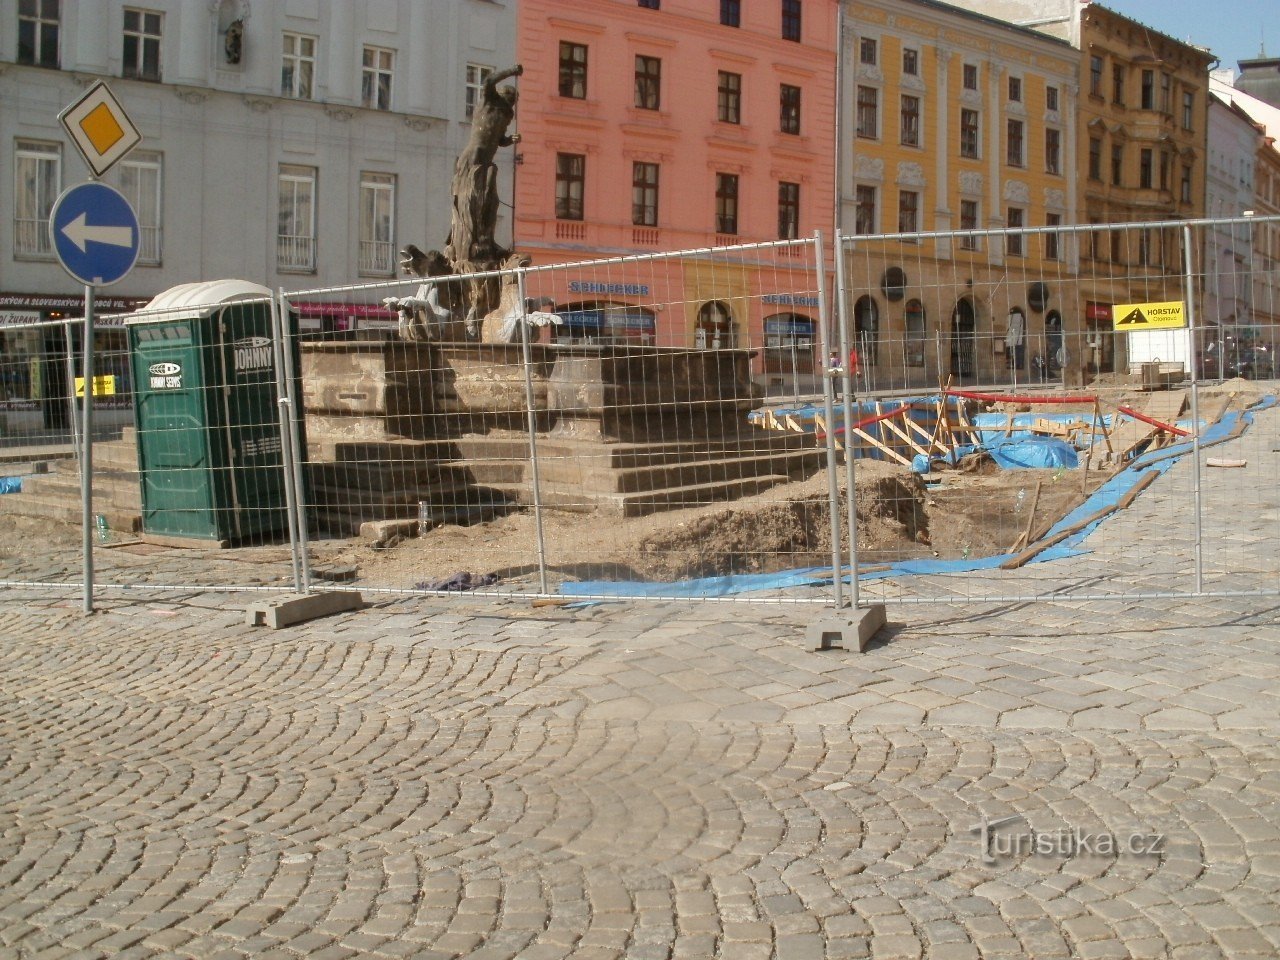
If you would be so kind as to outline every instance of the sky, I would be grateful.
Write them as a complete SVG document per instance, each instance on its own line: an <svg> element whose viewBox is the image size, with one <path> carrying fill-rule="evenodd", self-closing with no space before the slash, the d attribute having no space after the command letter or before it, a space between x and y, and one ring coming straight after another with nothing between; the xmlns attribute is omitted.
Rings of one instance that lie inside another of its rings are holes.
<svg viewBox="0 0 1280 960"><path fill-rule="evenodd" d="M1229 0L1225 2L1210 0L1098 0L1102 5L1177 39L1208 47L1220 60L1223 68L1237 69L1237 60L1258 58L1261 41L1265 43L1268 56L1280 58L1280 0Z"/></svg>

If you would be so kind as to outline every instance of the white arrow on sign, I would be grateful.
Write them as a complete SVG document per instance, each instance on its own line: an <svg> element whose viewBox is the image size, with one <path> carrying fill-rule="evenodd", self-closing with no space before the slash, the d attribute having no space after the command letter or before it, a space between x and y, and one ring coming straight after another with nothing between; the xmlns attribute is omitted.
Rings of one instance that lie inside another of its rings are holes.
<svg viewBox="0 0 1280 960"><path fill-rule="evenodd" d="M87 224L87 214L82 212L77 218L63 228L63 233L82 253L86 252L88 242L92 241L115 246L131 247L133 243L133 229L129 226L91 226Z"/></svg>

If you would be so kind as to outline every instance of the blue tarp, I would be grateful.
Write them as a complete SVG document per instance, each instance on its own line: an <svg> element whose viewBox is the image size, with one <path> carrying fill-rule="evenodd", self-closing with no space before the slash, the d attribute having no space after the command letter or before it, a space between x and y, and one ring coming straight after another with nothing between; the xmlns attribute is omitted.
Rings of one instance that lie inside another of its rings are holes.
<svg viewBox="0 0 1280 960"><path fill-rule="evenodd" d="M1074 446L1058 438L1042 436L1032 436L1026 438L995 443L987 446L987 451L999 466L1006 469L1052 469L1060 467L1075 468L1079 462Z"/></svg>
<svg viewBox="0 0 1280 960"><path fill-rule="evenodd" d="M0 478L0 494L14 493L21 492L22 488L22 477L18 476L5 476Z"/></svg>
<svg viewBox="0 0 1280 960"><path fill-rule="evenodd" d="M568 596L706 598L800 586L820 586L832 582L830 567L801 569L776 573L714 577L668 583L598 581L567 582L560 586L561 594ZM1194 447L1191 440L1139 457L1046 532L1046 538L1072 526L1101 509L1114 504L1140 481L1142 475L1149 472L1163 474ZM1011 555L1006 554L992 557L953 560L921 559L896 562L886 569L859 575L860 582L917 574L959 574L997 568ZM1241 416L1250 425L1253 421L1253 412L1269 409L1277 404L1276 396L1266 396L1243 414L1229 413L1203 433L1200 443L1205 444L1226 438ZM1099 519L1038 554L1030 563L1045 562L1088 553L1077 548L1103 520Z"/></svg>

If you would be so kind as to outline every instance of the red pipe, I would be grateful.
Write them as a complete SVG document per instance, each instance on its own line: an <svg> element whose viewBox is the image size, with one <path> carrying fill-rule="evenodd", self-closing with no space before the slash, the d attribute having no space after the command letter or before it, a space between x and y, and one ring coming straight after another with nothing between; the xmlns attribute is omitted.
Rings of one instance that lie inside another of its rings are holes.
<svg viewBox="0 0 1280 960"><path fill-rule="evenodd" d="M1160 429L1178 436L1191 436L1190 432L1173 425L1154 419L1127 406L1118 406L1117 409L1121 412L1133 418L1157 427Z"/></svg>

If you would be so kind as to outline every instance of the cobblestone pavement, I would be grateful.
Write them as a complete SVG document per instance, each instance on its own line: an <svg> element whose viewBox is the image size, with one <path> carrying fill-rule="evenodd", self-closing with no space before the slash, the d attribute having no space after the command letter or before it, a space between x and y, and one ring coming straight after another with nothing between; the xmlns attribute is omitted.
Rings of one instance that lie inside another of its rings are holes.
<svg viewBox="0 0 1280 960"><path fill-rule="evenodd" d="M1128 599L890 608L892 625L866 654L809 651L802 630L814 608L760 603L605 605L578 610L531 608L527 601L377 599L368 610L277 631L244 626L245 594L111 594L87 620L74 600L28 588L0 595L0 957L103 957L742 958L1207 958L1280 956L1280 659L1276 598ZM1036 578L1090 593L1186 584L1190 548L1171 505L1190 482L1183 464L1089 540L1090 555L1039 566ZM1247 470L1207 473L1205 542L1208 585L1276 588L1277 454L1255 443ZM917 594L976 589L941 578L911 587ZM1127 838L1157 836L1155 852L1129 850Z"/></svg>

